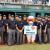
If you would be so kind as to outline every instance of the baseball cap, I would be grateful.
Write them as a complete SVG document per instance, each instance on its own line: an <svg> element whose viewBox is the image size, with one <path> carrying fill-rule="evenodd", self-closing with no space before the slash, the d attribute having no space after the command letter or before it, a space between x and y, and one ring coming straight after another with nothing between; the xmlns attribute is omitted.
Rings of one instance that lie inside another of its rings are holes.
<svg viewBox="0 0 50 50"><path fill-rule="evenodd" d="M3 15L3 17L6 17L6 15Z"/></svg>
<svg viewBox="0 0 50 50"><path fill-rule="evenodd" d="M22 16L19 16L19 18L22 18Z"/></svg>
<svg viewBox="0 0 50 50"><path fill-rule="evenodd" d="M11 16L14 17L14 15Z"/></svg>
<svg viewBox="0 0 50 50"><path fill-rule="evenodd" d="M11 16L11 14L8 14L8 16Z"/></svg>

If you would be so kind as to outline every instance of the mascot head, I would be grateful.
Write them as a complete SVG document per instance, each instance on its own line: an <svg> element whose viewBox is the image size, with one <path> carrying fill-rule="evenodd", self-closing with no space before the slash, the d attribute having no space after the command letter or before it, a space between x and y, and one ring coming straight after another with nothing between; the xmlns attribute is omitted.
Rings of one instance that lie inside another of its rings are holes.
<svg viewBox="0 0 50 50"><path fill-rule="evenodd" d="M31 20L31 22L35 22L35 17L33 16L28 16L27 20L28 24Z"/></svg>

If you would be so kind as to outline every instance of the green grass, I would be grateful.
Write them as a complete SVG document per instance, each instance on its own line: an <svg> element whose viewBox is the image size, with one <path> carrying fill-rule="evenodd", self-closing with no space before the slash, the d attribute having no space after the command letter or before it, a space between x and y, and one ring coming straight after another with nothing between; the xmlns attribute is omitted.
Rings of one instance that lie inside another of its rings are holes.
<svg viewBox="0 0 50 50"><path fill-rule="evenodd" d="M40 44L42 45L38 44L21 44L23 45L19 45L9 46L5 45L1 46L3 45L0 46L0 50L50 50L50 44Z"/></svg>

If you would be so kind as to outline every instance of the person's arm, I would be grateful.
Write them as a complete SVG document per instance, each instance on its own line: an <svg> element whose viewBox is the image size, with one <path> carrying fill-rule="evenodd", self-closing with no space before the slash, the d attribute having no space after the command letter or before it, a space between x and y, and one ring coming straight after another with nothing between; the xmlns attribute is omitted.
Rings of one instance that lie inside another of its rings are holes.
<svg viewBox="0 0 50 50"><path fill-rule="evenodd" d="M20 32L22 31L20 30L19 29L16 25L16 29Z"/></svg>
<svg viewBox="0 0 50 50"><path fill-rule="evenodd" d="M24 28L24 27L20 30L16 25L16 29L20 32L22 32Z"/></svg>
<svg viewBox="0 0 50 50"><path fill-rule="evenodd" d="M3 31L5 31L5 28L3 24Z"/></svg>
<svg viewBox="0 0 50 50"><path fill-rule="evenodd" d="M6 24L7 26L7 31L9 29L8 24Z"/></svg>
<svg viewBox="0 0 50 50"><path fill-rule="evenodd" d="M47 25L46 24L44 31L45 33L47 29Z"/></svg>
<svg viewBox="0 0 50 50"><path fill-rule="evenodd" d="M4 30L5 32L4 21L2 21L3 28L3 32Z"/></svg>
<svg viewBox="0 0 50 50"><path fill-rule="evenodd" d="M41 25L43 25L42 21L41 23L40 21Z"/></svg>
<svg viewBox="0 0 50 50"><path fill-rule="evenodd" d="M24 25L20 31L21 33L23 31L24 27Z"/></svg>
<svg viewBox="0 0 50 50"><path fill-rule="evenodd" d="M40 24L40 35L42 32L42 26Z"/></svg>
<svg viewBox="0 0 50 50"><path fill-rule="evenodd" d="M16 29L19 31L18 27L16 25Z"/></svg>

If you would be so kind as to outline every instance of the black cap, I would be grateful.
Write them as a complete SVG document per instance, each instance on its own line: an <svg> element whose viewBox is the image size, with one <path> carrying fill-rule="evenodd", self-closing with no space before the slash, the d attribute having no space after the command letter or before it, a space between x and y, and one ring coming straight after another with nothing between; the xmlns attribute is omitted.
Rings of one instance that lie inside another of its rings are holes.
<svg viewBox="0 0 50 50"><path fill-rule="evenodd" d="M11 16L11 14L8 14L8 16Z"/></svg>
<svg viewBox="0 0 50 50"><path fill-rule="evenodd" d="M13 17L14 17L14 15L10 15Z"/></svg>
<svg viewBox="0 0 50 50"><path fill-rule="evenodd" d="M22 16L19 16L19 18L22 18Z"/></svg>
<svg viewBox="0 0 50 50"><path fill-rule="evenodd" d="M3 15L3 17L6 17L6 15Z"/></svg>
<svg viewBox="0 0 50 50"><path fill-rule="evenodd" d="M26 15L23 16L26 17Z"/></svg>

